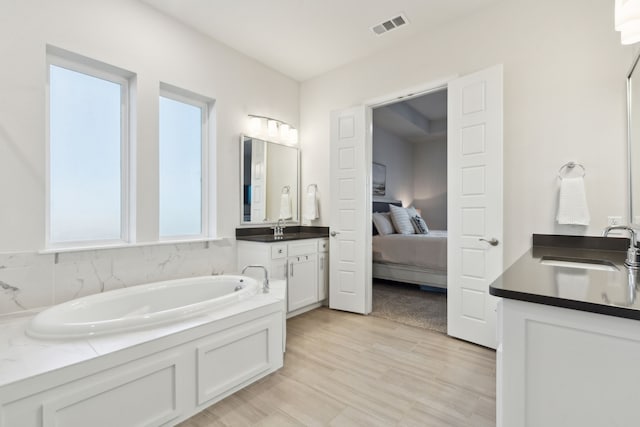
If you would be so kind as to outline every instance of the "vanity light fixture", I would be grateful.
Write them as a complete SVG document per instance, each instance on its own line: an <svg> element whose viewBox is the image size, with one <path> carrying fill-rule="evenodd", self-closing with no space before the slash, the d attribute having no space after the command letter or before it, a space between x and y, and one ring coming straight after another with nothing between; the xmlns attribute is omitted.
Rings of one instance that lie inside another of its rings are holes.
<svg viewBox="0 0 640 427"><path fill-rule="evenodd" d="M615 29L621 33L621 42L623 45L627 45L640 42L640 0L615 0Z"/></svg>
<svg viewBox="0 0 640 427"><path fill-rule="evenodd" d="M274 137L278 135L278 123L274 120L268 120L267 122L268 134L270 137Z"/></svg>
<svg viewBox="0 0 640 427"><path fill-rule="evenodd" d="M250 114L248 127L249 131L249 135L259 138L267 138L275 142L279 142L284 144L293 145L298 144L298 131L287 123L269 117Z"/></svg>
<svg viewBox="0 0 640 427"><path fill-rule="evenodd" d="M258 117L250 117L249 128L251 133L253 134L257 134L261 131L262 123L262 119Z"/></svg>
<svg viewBox="0 0 640 427"><path fill-rule="evenodd" d="M286 124L287 123L282 123L279 128L280 130L280 137L284 139L284 140L288 140L290 132L290 125Z"/></svg>

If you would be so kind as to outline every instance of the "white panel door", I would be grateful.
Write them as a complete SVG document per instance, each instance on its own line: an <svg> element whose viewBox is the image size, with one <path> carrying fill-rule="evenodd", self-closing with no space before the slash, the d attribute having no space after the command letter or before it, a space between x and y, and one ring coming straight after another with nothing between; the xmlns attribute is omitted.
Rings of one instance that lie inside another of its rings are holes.
<svg viewBox="0 0 640 427"><path fill-rule="evenodd" d="M371 312L371 259L370 224L370 196L371 190L368 180L367 166L371 166L370 150L366 147L366 127L370 120L370 109L361 106L331 113L331 137L330 160L331 168L330 191L331 195L330 222L330 263L329 308L365 314Z"/></svg>
<svg viewBox="0 0 640 427"><path fill-rule="evenodd" d="M502 240L503 236L502 217L502 134L503 95L502 84L502 64L451 81L448 86L448 335L470 341L487 347L496 348L496 313L497 299L489 294L489 286L502 272Z"/></svg>

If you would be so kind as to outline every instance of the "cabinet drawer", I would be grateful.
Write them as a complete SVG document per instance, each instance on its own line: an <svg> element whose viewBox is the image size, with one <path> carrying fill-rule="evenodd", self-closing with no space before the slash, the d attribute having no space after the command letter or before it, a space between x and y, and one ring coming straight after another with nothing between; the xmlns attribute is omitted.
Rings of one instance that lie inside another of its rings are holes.
<svg viewBox="0 0 640 427"><path fill-rule="evenodd" d="M329 247L329 243L328 239L319 239L318 242L318 252L328 252Z"/></svg>
<svg viewBox="0 0 640 427"><path fill-rule="evenodd" d="M294 256L306 254L315 254L317 251L317 242L314 240L310 241L302 241L293 243L289 243L288 248L288 256Z"/></svg>
<svg viewBox="0 0 640 427"><path fill-rule="evenodd" d="M287 256L287 245L285 244L273 244L271 248L271 259L275 259L286 258Z"/></svg>

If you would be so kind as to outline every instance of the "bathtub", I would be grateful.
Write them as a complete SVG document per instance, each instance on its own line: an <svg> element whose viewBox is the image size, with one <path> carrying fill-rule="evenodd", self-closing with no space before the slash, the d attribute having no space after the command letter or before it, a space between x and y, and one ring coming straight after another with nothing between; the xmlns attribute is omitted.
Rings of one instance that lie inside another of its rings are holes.
<svg viewBox="0 0 640 427"><path fill-rule="evenodd" d="M48 339L70 339L142 329L165 323L178 321L207 312L257 294L261 284L256 280L246 276L222 275L220 276L205 276L158 282L110 291L80 298L51 307L37 314L30 322L26 330L27 335L35 338Z"/></svg>
<svg viewBox="0 0 640 427"><path fill-rule="evenodd" d="M97 425L124 426L140 425L155 426L176 425L240 389L282 368L286 320L286 282L278 279L268 294L260 292L261 281L241 276L209 276L153 283L81 298L45 310L33 317L19 316L0 325L0 426L40 427L52 425L75 427ZM73 337L69 339L44 340L24 335L52 338Z"/></svg>

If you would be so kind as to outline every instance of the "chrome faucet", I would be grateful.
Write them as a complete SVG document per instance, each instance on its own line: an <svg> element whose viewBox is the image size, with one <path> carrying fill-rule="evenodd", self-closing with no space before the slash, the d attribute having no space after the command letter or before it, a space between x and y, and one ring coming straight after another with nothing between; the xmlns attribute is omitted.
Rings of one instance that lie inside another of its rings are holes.
<svg viewBox="0 0 640 427"><path fill-rule="evenodd" d="M269 284L268 273L267 268L261 265L246 265L242 270L242 274L245 274L245 271L250 268L258 268L263 270L264 274L263 287L262 286L263 292L264 293L269 293Z"/></svg>
<svg viewBox="0 0 640 427"><path fill-rule="evenodd" d="M616 230L628 231L630 236L630 245L627 251L627 255L626 259L624 263L628 268L633 269L640 269L640 250L637 246L638 243L637 238L637 230L629 226L620 225L616 226L609 226L605 228L603 233L603 237L607 237L611 231Z"/></svg>
<svg viewBox="0 0 640 427"><path fill-rule="evenodd" d="M274 236L277 237L282 237L284 233L285 223L286 222L283 218L279 218L277 222L276 226L273 227L274 231ZM283 225L281 225L281 221L282 223Z"/></svg>

